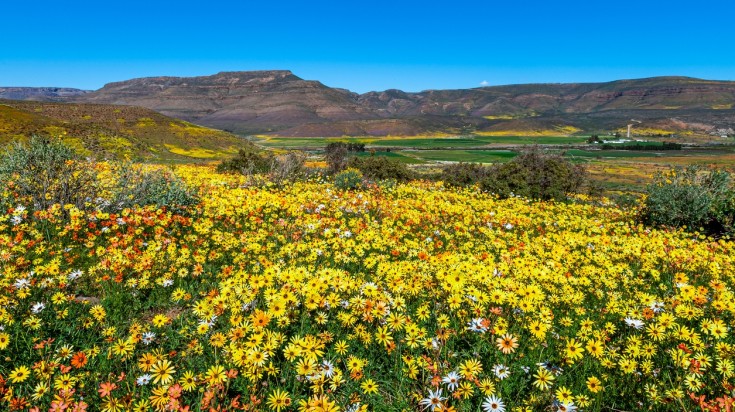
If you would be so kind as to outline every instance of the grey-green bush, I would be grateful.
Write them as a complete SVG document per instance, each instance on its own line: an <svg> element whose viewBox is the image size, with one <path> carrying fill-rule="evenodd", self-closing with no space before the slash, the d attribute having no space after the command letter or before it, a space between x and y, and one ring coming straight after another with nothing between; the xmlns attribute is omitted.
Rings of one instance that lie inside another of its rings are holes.
<svg viewBox="0 0 735 412"><path fill-rule="evenodd" d="M54 204L70 204L82 209L97 196L98 186L95 172L91 163L82 159L69 147L63 144L58 138L42 138L33 136L27 143L16 142L6 147L0 158L0 186L10 189L17 197L12 200L37 210L44 210Z"/></svg>
<svg viewBox="0 0 735 412"><path fill-rule="evenodd" d="M352 190L356 189L360 187L362 183L363 177L362 173L356 169L348 168L334 175L334 184L337 188L345 190Z"/></svg>
<svg viewBox="0 0 735 412"><path fill-rule="evenodd" d="M702 230L707 233L715 235L733 235L735 228L735 191L730 173L723 170L708 170L698 166L690 166L685 168L676 168L664 173L659 172L655 175L652 183L647 186L647 194L645 202L640 214L640 218L644 223L657 226L686 227L691 230Z"/></svg>
<svg viewBox="0 0 735 412"><path fill-rule="evenodd" d="M137 206L151 206L163 207L178 213L184 213L190 207L199 202L197 193L171 171L163 169L148 169L140 165L136 165L120 163L113 167L116 178L116 186L112 188L113 198L106 205L106 209L116 211Z"/></svg>
<svg viewBox="0 0 735 412"><path fill-rule="evenodd" d="M347 166L349 149L346 143L340 142L331 142L325 148L325 160L327 164L328 173L334 174L344 170Z"/></svg>
<svg viewBox="0 0 735 412"><path fill-rule="evenodd" d="M8 188L9 198L0 198L4 208L18 204L36 210L45 210L54 204L71 205L83 210L93 210L118 211L128 207L153 205L182 213L198 202L197 194L170 171L158 169L148 169L140 165L134 165L129 163L112 165L114 179L113 183L102 184L97 177L94 163L80 158L73 150L58 139L32 137L27 143L11 143L0 157L0 187ZM101 197L101 193L106 193L105 198Z"/></svg>
<svg viewBox="0 0 735 412"><path fill-rule="evenodd" d="M275 156L272 159L269 174L270 180L275 184L280 185L300 179L304 178L308 173L305 163L306 157L304 153L299 151L292 151L287 153Z"/></svg>

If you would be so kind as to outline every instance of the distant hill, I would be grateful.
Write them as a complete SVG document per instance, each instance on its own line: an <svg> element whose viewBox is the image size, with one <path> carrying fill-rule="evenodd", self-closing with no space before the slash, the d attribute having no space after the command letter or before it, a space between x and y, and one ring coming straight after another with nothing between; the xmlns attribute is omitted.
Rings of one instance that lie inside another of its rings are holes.
<svg viewBox="0 0 735 412"><path fill-rule="evenodd" d="M0 99L19 100L53 101L62 101L74 97L83 95L90 92L88 91L71 88L47 87L0 87Z"/></svg>
<svg viewBox="0 0 735 412"><path fill-rule="evenodd" d="M460 90L433 90L416 93L406 93L395 90L380 92L370 92L360 96L360 104L389 115L413 115L422 114L492 116L534 116L565 113L586 113L622 109L627 110L660 109L675 110L732 108L735 103L735 81L713 81L682 77L658 77L645 79L615 81L606 83L556 84L530 84L497 86Z"/></svg>
<svg viewBox="0 0 735 412"><path fill-rule="evenodd" d="M414 93L392 90L359 94L326 86L319 82L304 80L286 70L227 72L201 77L150 77L111 83L94 92L57 97L65 101L142 106L176 118L242 135L265 134L288 136L397 135L433 135L466 133L543 135L585 133L626 130L626 124L633 123L637 132L645 134L706 134L718 129L735 127L735 82L706 80L683 77L661 77L598 83L532 84L512 85L453 90L430 90Z"/></svg>
<svg viewBox="0 0 735 412"><path fill-rule="evenodd" d="M83 155L93 155L104 158L143 158L151 160L184 160L213 158L235 153L239 148L250 147L250 143L242 138L223 131L211 129L168 117L146 108L131 106L119 106L96 104L59 103L0 100L0 143L25 139L32 135L61 137Z"/></svg>

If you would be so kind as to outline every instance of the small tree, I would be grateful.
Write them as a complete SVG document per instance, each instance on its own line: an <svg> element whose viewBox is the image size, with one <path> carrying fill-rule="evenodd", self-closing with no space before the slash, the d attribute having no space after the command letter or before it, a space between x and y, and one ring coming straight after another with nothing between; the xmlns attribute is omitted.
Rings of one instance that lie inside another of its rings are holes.
<svg viewBox="0 0 735 412"><path fill-rule="evenodd" d="M473 185L485 179L489 174L492 169L488 166L484 166L478 163L469 163L459 162L461 163L450 164L443 167L440 179L448 186L465 187Z"/></svg>
<svg viewBox="0 0 735 412"><path fill-rule="evenodd" d="M481 188L486 191L494 193L502 197L507 197L513 194L540 200L563 200L567 198L568 194L581 192L586 182L586 171L583 166L573 164L559 155L545 154L536 147L518 156L509 162L494 166L481 182Z"/></svg>
<svg viewBox="0 0 735 412"><path fill-rule="evenodd" d="M363 143L351 143L347 144L348 151L351 152L358 153L365 152L365 144Z"/></svg>
<svg viewBox="0 0 735 412"><path fill-rule="evenodd" d="M246 175L265 173L269 172L274 157L269 153L256 151L247 149L240 149L236 157L222 162L217 167L217 171L221 173L240 173Z"/></svg>
<svg viewBox="0 0 735 412"><path fill-rule="evenodd" d="M292 151L285 154L274 156L271 163L270 174L271 180L276 184L280 185L286 182L295 180L304 174L306 157L303 152L297 151Z"/></svg>
<svg viewBox="0 0 735 412"><path fill-rule="evenodd" d="M348 167L360 170L366 179L379 180L393 179L399 181L406 181L411 180L414 176L413 172L403 163L397 160L388 158L383 156L372 156L368 157L355 157L349 160Z"/></svg>
<svg viewBox="0 0 735 412"><path fill-rule="evenodd" d="M347 167L348 157L348 148L346 144L341 142L334 142L328 144L325 149L325 159L327 163L329 173L333 174L342 171Z"/></svg>

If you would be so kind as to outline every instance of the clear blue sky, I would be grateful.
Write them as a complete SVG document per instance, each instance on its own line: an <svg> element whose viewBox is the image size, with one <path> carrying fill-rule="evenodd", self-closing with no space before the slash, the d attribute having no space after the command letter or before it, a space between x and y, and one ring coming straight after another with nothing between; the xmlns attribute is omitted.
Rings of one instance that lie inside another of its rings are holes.
<svg viewBox="0 0 735 412"><path fill-rule="evenodd" d="M478 87L484 81L491 85L516 83L598 81L666 75L680 75L735 81L735 30L732 23L735 8L730 1L582 1L376 1L302 2L284 1L180 2L144 1L71 1L5 1L0 6L0 86L61 86L96 89L111 81L158 75L187 76L237 70L290 69L300 77L359 92L397 88L409 91Z"/></svg>

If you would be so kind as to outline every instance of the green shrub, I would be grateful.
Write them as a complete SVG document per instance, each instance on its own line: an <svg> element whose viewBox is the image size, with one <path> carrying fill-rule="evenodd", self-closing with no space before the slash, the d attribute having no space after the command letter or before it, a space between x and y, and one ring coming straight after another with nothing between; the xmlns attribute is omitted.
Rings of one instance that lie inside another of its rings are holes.
<svg viewBox="0 0 735 412"><path fill-rule="evenodd" d="M9 146L0 158L0 186L7 188L10 197L3 200L4 207L20 204L38 210L45 210L54 204L71 205L83 210L98 209L108 211L118 211L127 207L153 205L182 213L188 207L198 202L195 192L169 170L148 169L139 165L119 164L112 166L113 182L103 184L97 177L97 172L94 163L80 159L74 151L57 139L45 139L33 137L26 144L16 143Z"/></svg>
<svg viewBox="0 0 735 412"><path fill-rule="evenodd" d="M460 163L450 164L443 167L440 178L443 181L445 185L452 187L465 187L474 185L484 179L489 175L491 168L477 163L466 163L462 162Z"/></svg>
<svg viewBox="0 0 735 412"><path fill-rule="evenodd" d="M98 189L96 175L92 164L79 158L73 149L63 144L58 138L42 138L33 136L26 144L17 142L9 145L0 157L0 187L6 188L13 198L5 199L5 203L19 203L37 210L44 210L54 204L66 205L70 204L82 209L97 197Z"/></svg>
<svg viewBox="0 0 735 412"><path fill-rule="evenodd" d="M479 182L482 190L497 194L499 197L520 196L541 200L554 200L561 201L567 199L568 195L582 192L587 183L586 172L583 166L575 165L560 155L542 153L538 148L534 148L506 163L494 166L490 170L487 176Z"/></svg>
<svg viewBox="0 0 735 412"><path fill-rule="evenodd" d="M640 206L642 200L641 195L637 195L632 193L617 193L619 194L614 194L608 197L618 208L625 209L632 209L636 208Z"/></svg>
<svg viewBox="0 0 735 412"><path fill-rule="evenodd" d="M139 165L123 164L116 164L113 169L116 179L116 185L111 189L112 198L103 208L112 211L116 211L137 206L155 206L167 209L177 213L184 213L190 207L200 202L196 192L188 186L170 170L160 169L150 169Z"/></svg>
<svg viewBox="0 0 735 412"><path fill-rule="evenodd" d="M297 151L293 151L283 154L275 155L270 152L259 152L241 149L235 158L224 161L218 165L217 171L221 173L240 173L247 176L258 175L267 175L267 181L280 185L306 177L310 173L305 166L306 157L303 152Z"/></svg>
<svg viewBox="0 0 735 412"><path fill-rule="evenodd" d="M248 149L240 149L236 157L224 161L217 166L217 171L221 173L240 173L244 175L269 173L273 160L273 156L267 152L261 152Z"/></svg>
<svg viewBox="0 0 735 412"><path fill-rule="evenodd" d="M352 190L356 189L360 187L362 183L363 177L362 173L356 169L348 168L334 175L334 185L338 188L344 190Z"/></svg>
<svg viewBox="0 0 735 412"><path fill-rule="evenodd" d="M541 200L555 200L559 201L567 199L568 195L584 191L599 192L597 188L587 180L585 168L580 165L575 165L559 155L547 154L534 147L530 150L516 157L509 162L490 166L485 166L474 163L458 163L445 166L442 170L440 178L447 186L463 187L478 185L484 191L496 194L503 199L512 196L521 196Z"/></svg>
<svg viewBox="0 0 735 412"><path fill-rule="evenodd" d="M391 179L399 181L407 181L413 179L414 175L407 165L397 160L381 156L372 156L368 157L354 157L349 160L348 167L360 170L365 178L372 180L382 180Z"/></svg>
<svg viewBox="0 0 735 412"><path fill-rule="evenodd" d="M733 234L734 230L735 210L735 194L730 173L722 170L706 170L698 166L690 166L685 168L676 168L664 173L660 172L656 174L652 183L647 187L647 196L640 214L641 220L645 223L658 226L686 227L693 230L703 229L706 233L718 235Z"/></svg>

